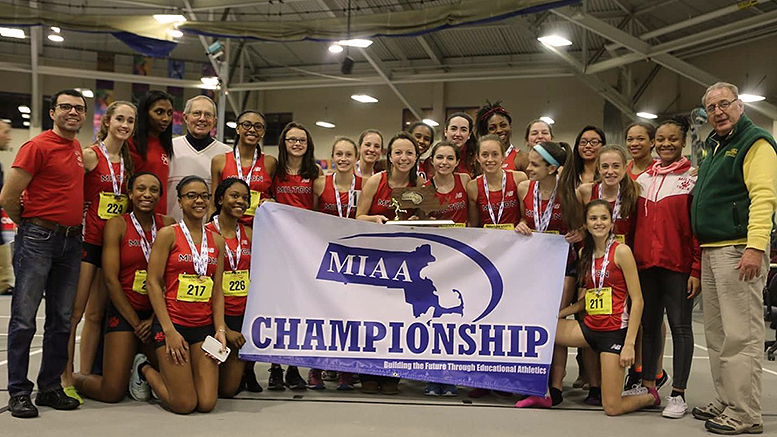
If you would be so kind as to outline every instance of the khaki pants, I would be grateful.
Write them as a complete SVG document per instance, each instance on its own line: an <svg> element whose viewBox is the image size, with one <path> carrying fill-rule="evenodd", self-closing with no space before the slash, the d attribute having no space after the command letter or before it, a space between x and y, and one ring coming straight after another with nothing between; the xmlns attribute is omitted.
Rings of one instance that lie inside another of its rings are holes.
<svg viewBox="0 0 777 437"><path fill-rule="evenodd" d="M4 292L14 284L14 280L13 269L11 263L11 243L0 245L0 293Z"/></svg>
<svg viewBox="0 0 777 437"><path fill-rule="evenodd" d="M749 282L739 281L739 271L735 269L745 249L744 245L702 249L702 271L701 276L705 332L712 376L717 396L714 404L727 415L746 424L762 424L761 408L762 364L765 331L763 317L763 301L762 294L769 268L768 252L764 254L764 263L760 276Z"/></svg>

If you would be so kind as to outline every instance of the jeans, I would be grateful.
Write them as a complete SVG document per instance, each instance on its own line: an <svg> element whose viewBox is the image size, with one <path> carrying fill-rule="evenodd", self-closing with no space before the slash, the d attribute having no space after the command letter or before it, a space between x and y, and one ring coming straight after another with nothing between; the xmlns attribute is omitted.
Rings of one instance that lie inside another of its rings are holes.
<svg viewBox="0 0 777 437"><path fill-rule="evenodd" d="M11 317L8 330L8 391L11 396L32 394L33 384L27 377L30 357L30 346L36 330L36 315L45 290L46 300L42 359L37 381L38 392L46 392L60 388L60 376L65 369L68 358L67 346L71 327L70 321L80 270L82 244L80 236L69 238L33 224L23 223L16 234L13 261L16 278L16 284L11 303Z"/></svg>

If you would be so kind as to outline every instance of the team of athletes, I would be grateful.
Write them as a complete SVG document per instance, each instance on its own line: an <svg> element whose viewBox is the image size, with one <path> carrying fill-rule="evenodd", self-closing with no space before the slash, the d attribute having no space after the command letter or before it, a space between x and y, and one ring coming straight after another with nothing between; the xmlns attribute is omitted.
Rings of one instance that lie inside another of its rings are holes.
<svg viewBox="0 0 777 437"><path fill-rule="evenodd" d="M586 403L603 406L606 414L621 414L662 403L657 391L667 380L661 365L663 314L668 313L674 346L674 383L664 417L682 418L687 408L684 398L693 349L690 318L693 298L699 293L699 249L690 230L688 198L695 182L690 163L682 154L689 125L682 119L667 120L656 127L643 122L627 126L625 140L631 160L622 146L608 145L602 130L586 125L572 145L555 141L551 126L537 119L527 124L524 148L513 145L511 114L497 103L485 106L474 118L457 112L446 119L441 140L435 143L434 128L418 122L385 141L381 131L366 129L357 140L338 138L331 147L332 172L326 174L315 161L313 137L303 125L291 122L280 133L278 158L266 155L261 147L267 121L260 112L247 110L237 117L237 137L233 150L211 158L211 187L202 176L183 177L173 193L167 191L167 158L172 155L171 118L172 102L163 96L146 96L139 108L119 100L107 108L96 143L84 151L85 193L84 250L70 344L71 361L62 378L67 394L108 402L120 402L128 388L132 397L143 402L155 397L174 413L211 412L219 397L232 397L242 389L262 391L253 374L253 363L240 362L236 353L247 340L240 334L248 291L253 217L263 202L274 201L341 217L383 223L396 217L390 201L392 188L431 185L446 208L431 213L432 218L452 220L458 226L485 227L530 237L534 232L562 234L570 244L548 395L519 399L517 407L549 407L561 403L568 346L580 348L589 394ZM326 380L336 380L338 390L352 390L359 380L364 393L397 394L398 379L311 369L305 381L294 366L271 365L268 389L324 389ZM222 365L199 347L209 334L233 352ZM80 372L72 373L76 324L87 313L82 339ZM457 396L456 386L430 383L424 393L431 396ZM164 214L173 195L184 217L177 222ZM89 372L100 344L102 352L102 373ZM469 396L485 396L487 390L473 389ZM401 219L417 218L413 210L403 213ZM99 321L104 318L104 337L101 343ZM630 376L624 390L624 372L628 367Z"/></svg>

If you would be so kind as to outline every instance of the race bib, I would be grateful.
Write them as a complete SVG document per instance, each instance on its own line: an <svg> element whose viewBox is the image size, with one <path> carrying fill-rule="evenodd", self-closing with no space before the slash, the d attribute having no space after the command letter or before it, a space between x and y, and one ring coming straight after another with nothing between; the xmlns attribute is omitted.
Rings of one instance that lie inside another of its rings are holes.
<svg viewBox="0 0 777 437"><path fill-rule="evenodd" d="M187 302L208 302L212 295L213 283L211 277L204 277L194 274L179 274L179 285L177 295L177 300Z"/></svg>
<svg viewBox="0 0 777 437"><path fill-rule="evenodd" d="M255 212L259 205L261 197L261 192L256 191L251 189L250 194L250 206L246 209L245 215L254 216Z"/></svg>
<svg viewBox="0 0 777 437"><path fill-rule="evenodd" d="M239 270L237 271L223 271L223 278L222 287L224 296L233 296L240 297L247 296L249 283L249 270Z"/></svg>
<svg viewBox="0 0 777 437"><path fill-rule="evenodd" d="M585 303L586 312L590 315L607 315L612 314L612 287L604 287L599 291L592 289L586 290Z"/></svg>
<svg viewBox="0 0 777 437"><path fill-rule="evenodd" d="M139 294L146 295L148 294L146 286L147 274L147 270L136 270L133 281L132 290Z"/></svg>
<svg viewBox="0 0 777 437"><path fill-rule="evenodd" d="M623 234L615 234L615 240L622 244L625 244L625 235Z"/></svg>
<svg viewBox="0 0 777 437"><path fill-rule="evenodd" d="M127 209L128 200L126 195L123 194L115 197L114 193L100 192L98 211L99 218L106 220L123 214Z"/></svg>
<svg viewBox="0 0 777 437"><path fill-rule="evenodd" d="M560 235L560 232L555 230L547 230L543 232L541 232L547 234Z"/></svg>
<svg viewBox="0 0 777 437"><path fill-rule="evenodd" d="M439 227L441 228L465 228L467 224L463 223L455 223L451 225L443 225Z"/></svg>
<svg viewBox="0 0 777 437"><path fill-rule="evenodd" d="M515 225L511 223L506 223L504 224L486 224L485 223L484 228L491 229L510 230L514 230L515 229Z"/></svg>

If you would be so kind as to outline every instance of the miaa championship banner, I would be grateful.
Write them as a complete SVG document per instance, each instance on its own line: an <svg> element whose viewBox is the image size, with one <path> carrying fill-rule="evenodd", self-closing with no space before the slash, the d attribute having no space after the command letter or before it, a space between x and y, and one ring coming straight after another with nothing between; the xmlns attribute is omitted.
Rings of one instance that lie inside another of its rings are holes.
<svg viewBox="0 0 777 437"><path fill-rule="evenodd" d="M385 225L346 219L274 203L263 203L255 215L249 293L242 332L247 341L240 351L241 359L348 372L390 376L537 395L546 393L565 267L569 246L561 235L535 234L528 238L506 230L463 228L444 229Z"/></svg>

